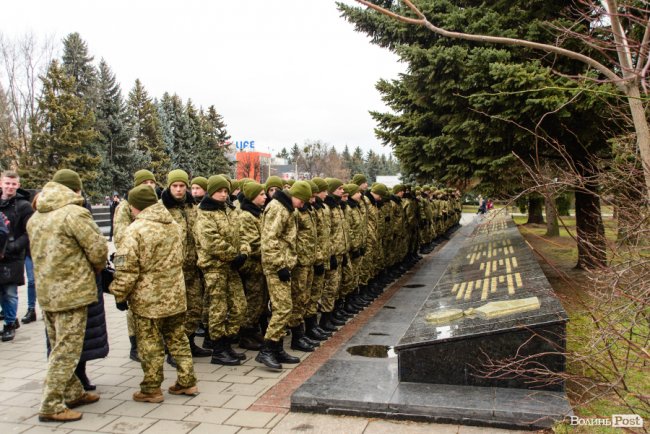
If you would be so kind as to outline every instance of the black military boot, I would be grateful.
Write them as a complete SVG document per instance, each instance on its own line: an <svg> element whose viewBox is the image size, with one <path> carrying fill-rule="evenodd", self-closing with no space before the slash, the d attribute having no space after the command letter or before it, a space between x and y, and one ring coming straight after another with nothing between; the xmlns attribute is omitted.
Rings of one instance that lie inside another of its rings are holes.
<svg viewBox="0 0 650 434"><path fill-rule="evenodd" d="M188 336L188 337L191 353L193 357L208 357L212 355L212 351L210 349L206 349L199 347L194 341L195 337L195 333Z"/></svg>
<svg viewBox="0 0 650 434"><path fill-rule="evenodd" d="M245 360L247 356L243 353L239 353L235 351L232 347L232 344L234 344L238 341L239 341L235 335L224 338L226 339L226 350L230 355L232 357L241 360Z"/></svg>
<svg viewBox="0 0 650 434"><path fill-rule="evenodd" d="M306 330L306 334L309 338L321 341L327 340L331 334L325 334L323 330L318 327L317 322L317 318L314 314L314 316L306 317L305 320Z"/></svg>
<svg viewBox="0 0 650 434"><path fill-rule="evenodd" d="M206 334L203 342L202 347L208 349L213 349L214 345L214 341L212 340L208 331L206 331Z"/></svg>
<svg viewBox="0 0 650 434"><path fill-rule="evenodd" d="M36 316L35 309L33 308L28 308L26 313L25 315L21 320L22 324L27 324L36 321Z"/></svg>
<svg viewBox="0 0 650 434"><path fill-rule="evenodd" d="M314 352L314 347L307 342L304 338L304 333L301 326L291 327L291 348L298 351L307 352Z"/></svg>
<svg viewBox="0 0 650 434"><path fill-rule="evenodd" d="M255 336L256 330L253 328L240 328L240 335L239 346L244 349L257 351L261 350L263 344L257 340Z"/></svg>
<svg viewBox="0 0 650 434"><path fill-rule="evenodd" d="M201 323L200 323L195 332L194 335L198 337L205 337L206 333L207 333L206 330L205 326Z"/></svg>
<svg viewBox="0 0 650 434"><path fill-rule="evenodd" d="M255 358L255 361L264 365L272 369L282 369L282 365L278 361L276 357L275 350L275 344L273 341L265 340L260 351Z"/></svg>
<svg viewBox="0 0 650 434"><path fill-rule="evenodd" d="M141 361L138 354L137 344L136 337L134 336L129 336L130 345L131 345L129 356L130 359L136 362L140 363Z"/></svg>
<svg viewBox="0 0 650 434"><path fill-rule="evenodd" d="M15 336L15 332L16 326L15 324L11 324L9 325L5 324L3 330L1 340L4 342L13 340Z"/></svg>
<svg viewBox="0 0 650 434"><path fill-rule="evenodd" d="M293 356L289 355L284 349L283 344L283 338L278 342L274 342L274 350L276 358L279 363L296 364L300 362L300 358Z"/></svg>
<svg viewBox="0 0 650 434"><path fill-rule="evenodd" d="M320 346L320 340L316 340L311 338L306 334L306 329L304 321L303 323L301 323L299 327L301 328L302 338L304 341L310 345L315 348Z"/></svg>
<svg viewBox="0 0 650 434"><path fill-rule="evenodd" d="M356 304L352 300L350 295L349 295L345 297L343 311L351 315L355 315L360 312L363 308L363 307Z"/></svg>
<svg viewBox="0 0 650 434"><path fill-rule="evenodd" d="M320 319L319 324L320 328L327 332L334 332L338 330L338 328L331 321L332 313L330 312L323 312Z"/></svg>
<svg viewBox="0 0 650 434"><path fill-rule="evenodd" d="M213 352L211 360L211 364L218 364L232 366L241 364L241 360L237 358L231 356L227 350L227 342L225 336L219 339L214 341Z"/></svg>

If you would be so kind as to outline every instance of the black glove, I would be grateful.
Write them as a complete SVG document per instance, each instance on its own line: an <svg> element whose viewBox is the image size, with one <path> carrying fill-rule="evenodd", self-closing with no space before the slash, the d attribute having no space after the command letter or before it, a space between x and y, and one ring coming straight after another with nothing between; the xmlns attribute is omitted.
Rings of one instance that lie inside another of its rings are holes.
<svg viewBox="0 0 650 434"><path fill-rule="evenodd" d="M123 311L129 310L128 309L128 305L127 301L122 301L124 302L116 302L116 306L118 310Z"/></svg>
<svg viewBox="0 0 650 434"><path fill-rule="evenodd" d="M348 259L347 255L344 255L342 260L342 264L341 264L344 268L348 263Z"/></svg>
<svg viewBox="0 0 650 434"><path fill-rule="evenodd" d="M333 270L337 269L338 265L337 260L335 255L332 255L330 258L330 269Z"/></svg>
<svg viewBox="0 0 650 434"><path fill-rule="evenodd" d="M325 270L324 265L322 264L316 264L318 265L314 265L314 271L315 275L319 276L324 274Z"/></svg>
<svg viewBox="0 0 650 434"><path fill-rule="evenodd" d="M388 216L385 217L385 222L390 222L390 217Z"/></svg>
<svg viewBox="0 0 650 434"><path fill-rule="evenodd" d="M360 255L360 256L364 256L366 252L366 248L365 247L361 247L359 251Z"/></svg>
<svg viewBox="0 0 650 434"><path fill-rule="evenodd" d="M356 259L357 258L361 255L359 250L354 250L350 252L352 259ZM345 263L342 265L346 265ZM346 260L343 261L347 262Z"/></svg>
<svg viewBox="0 0 650 434"><path fill-rule="evenodd" d="M242 267L247 259L247 255L245 254L239 253L230 263L230 265L233 270L237 270Z"/></svg>
<svg viewBox="0 0 650 434"><path fill-rule="evenodd" d="M289 269L285 267L277 271L277 274L281 282L289 282L291 279L291 273Z"/></svg>

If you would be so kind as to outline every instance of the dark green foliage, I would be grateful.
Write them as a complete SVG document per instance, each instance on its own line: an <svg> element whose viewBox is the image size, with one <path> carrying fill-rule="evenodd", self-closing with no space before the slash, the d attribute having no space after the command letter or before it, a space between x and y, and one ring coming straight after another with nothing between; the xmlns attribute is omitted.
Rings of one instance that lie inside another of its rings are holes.
<svg viewBox="0 0 650 434"><path fill-rule="evenodd" d="M206 176L222 173L230 173L232 164L226 156L227 144L231 137L227 132L226 125L222 117L212 104L208 109L206 114L201 110L198 117L200 124L202 134L201 135L201 157L195 167L196 175L201 175Z"/></svg>

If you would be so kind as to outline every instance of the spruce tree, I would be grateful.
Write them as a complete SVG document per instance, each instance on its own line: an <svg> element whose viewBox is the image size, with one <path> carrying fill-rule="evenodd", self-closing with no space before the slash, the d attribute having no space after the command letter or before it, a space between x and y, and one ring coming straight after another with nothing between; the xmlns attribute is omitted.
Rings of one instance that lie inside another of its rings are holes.
<svg viewBox="0 0 650 434"><path fill-rule="evenodd" d="M94 57L90 56L86 42L76 32L68 35L63 41L63 49L62 62L63 68L68 75L74 78L74 83L75 93L84 100L87 110L94 110L99 97L97 88L98 78L98 73L93 64Z"/></svg>
<svg viewBox="0 0 650 434"><path fill-rule="evenodd" d="M84 184L84 190L91 195L98 194L91 187L98 177L101 158L92 145L99 136L94 128L95 120L93 113L88 110L82 98L76 94L75 79L67 75L57 60L53 60L43 80L42 96L38 100L40 115L32 138L30 158L31 164L25 166L24 183L26 187L39 188L50 179L57 170L65 168L74 170L78 172Z"/></svg>
<svg viewBox="0 0 650 434"><path fill-rule="evenodd" d="M226 155L228 151L228 143L231 138L227 131L226 125L221 115L217 111L213 105L208 108L207 113L200 112L200 116L202 129L202 140L204 141L205 155L201 157L197 169L198 174L209 175L224 173L230 173L233 163L229 161Z"/></svg>
<svg viewBox="0 0 650 434"><path fill-rule="evenodd" d="M163 141L161 125L156 107L139 79L136 79L133 89L130 91L127 104L127 124L131 132L134 149L141 152L150 160L150 169L155 175L157 180L162 183L170 169L170 159L165 149L165 145Z"/></svg>

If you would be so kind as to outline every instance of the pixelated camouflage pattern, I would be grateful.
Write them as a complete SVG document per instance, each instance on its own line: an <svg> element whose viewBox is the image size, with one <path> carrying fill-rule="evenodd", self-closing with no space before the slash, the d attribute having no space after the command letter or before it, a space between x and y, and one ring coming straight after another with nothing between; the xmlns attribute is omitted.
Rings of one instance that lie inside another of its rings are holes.
<svg viewBox="0 0 650 434"><path fill-rule="evenodd" d="M243 210L238 214L239 226L239 236L241 244L248 246L249 254L249 259L246 261L254 260L261 261L261 225L262 221L261 216L258 217L249 212Z"/></svg>
<svg viewBox="0 0 650 434"><path fill-rule="evenodd" d="M196 242L194 238L194 227L196 220L196 207L185 203L182 207L173 207L167 209L173 218L179 225L181 229L181 233L183 240L183 250L184 254L183 259L183 270L190 270L196 267L197 263L197 259ZM162 199L158 202L162 203Z"/></svg>
<svg viewBox="0 0 650 434"><path fill-rule="evenodd" d="M68 310L88 305L97 301L97 290L95 276L95 271L103 269L107 260L108 250L107 242L88 210L82 206L83 198L68 188L56 182L48 182L39 195L35 212L27 223L27 228L34 268L38 302L43 310L52 312Z"/></svg>
<svg viewBox="0 0 650 434"><path fill-rule="evenodd" d="M210 297L208 324L210 335L212 339L218 339L224 336L231 336L238 333L245 316L247 308L247 304L241 279L237 271L231 269L229 265L222 265L220 269L212 267L204 275L206 286L206 290L209 291Z"/></svg>
<svg viewBox="0 0 650 434"><path fill-rule="evenodd" d="M261 237L262 263L264 272L267 276L271 275L275 276L278 270L284 268L293 269L297 263L296 241L297 233L297 226L295 214L287 209L280 201L274 199L267 205L263 215ZM272 291L269 284L269 292Z"/></svg>
<svg viewBox="0 0 650 434"><path fill-rule="evenodd" d="M346 228L344 212L339 205L335 205L336 200L331 195L326 202L330 209L330 239L332 247L332 254L338 256L347 253L349 249L348 242L347 228Z"/></svg>
<svg viewBox="0 0 650 434"><path fill-rule="evenodd" d="M152 393L160 389L164 379L163 370L165 355L165 345L176 362L177 382L180 386L189 387L196 385L197 379L194 370L189 341L184 329L184 314L179 314L162 318L148 318L134 314L134 321L138 346L138 351L144 376L143 380L140 384L141 392L146 393Z"/></svg>
<svg viewBox="0 0 650 434"><path fill-rule="evenodd" d="M51 347L51 351L48 359L46 376L43 389L40 409L40 413L49 415L61 412L66 408L65 402L69 402L79 398L84 392L83 386L74 371L79 361L82 350L87 318L87 306L74 309L55 312L44 311L43 315L47 334Z"/></svg>
<svg viewBox="0 0 650 434"><path fill-rule="evenodd" d="M315 209L317 236L317 244L316 263L322 263L327 269L329 266L329 259L332 254L332 247L330 238L331 222L330 208L318 198L317 201L320 204Z"/></svg>
<svg viewBox="0 0 650 434"><path fill-rule="evenodd" d="M183 259L182 255L183 233L182 228L176 223L167 209L162 204L158 203L140 212L133 223L126 230L121 248L116 252L114 263L116 270L115 277L109 289L115 296L117 301L128 301L129 307L138 316L149 318L160 318L175 315L186 310L185 280L182 269Z"/></svg>
<svg viewBox="0 0 650 434"><path fill-rule="evenodd" d="M291 282L282 282L276 274L272 274L266 273L267 285L268 287L272 314L265 335L265 339L277 342L281 340L285 334L285 329L291 316L293 309L291 286Z"/></svg>
<svg viewBox="0 0 650 434"><path fill-rule="evenodd" d="M317 253L316 248L317 238L316 217L311 205L306 204L303 208L295 211L297 228L296 252L299 266L310 267L316 262Z"/></svg>
<svg viewBox="0 0 650 434"><path fill-rule="evenodd" d="M363 227L364 223L359 204L349 199L348 204L344 210L344 214L348 236L347 238L349 243L348 246L349 251L354 251L358 250L362 247L364 242L363 235L364 229Z"/></svg>
<svg viewBox="0 0 650 434"><path fill-rule="evenodd" d="M257 327L258 321L267 308L269 298L266 283L266 279L263 272L260 260L247 260L245 272L241 272L242 282L246 299L247 307L246 313L242 324L242 328L253 328Z"/></svg>
<svg viewBox="0 0 650 434"><path fill-rule="evenodd" d="M287 324L290 327L294 327L301 324L306 313L310 300L311 292L311 288L313 281L313 265L304 266L298 265L293 269L291 282L292 300L292 312L289 320Z"/></svg>
<svg viewBox="0 0 650 434"><path fill-rule="evenodd" d="M113 223L113 242L116 249L118 249L122 241L124 233L127 227L133 222L134 218L131 211L130 206L127 200L122 200L118 205L114 212Z"/></svg>
<svg viewBox="0 0 650 434"><path fill-rule="evenodd" d="M220 270L224 264L228 264L240 253L250 254L250 247L240 242L239 222L233 209L223 203L222 208L211 210L199 208L195 228L198 256L198 264L204 273Z"/></svg>
<svg viewBox="0 0 650 434"><path fill-rule="evenodd" d="M325 273L325 280L321 298L321 308L323 312L331 312L334 308L334 304L339 295L339 292L342 275L342 265L343 255L336 255L336 259L338 265L336 269L328 269Z"/></svg>

